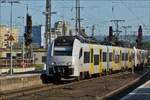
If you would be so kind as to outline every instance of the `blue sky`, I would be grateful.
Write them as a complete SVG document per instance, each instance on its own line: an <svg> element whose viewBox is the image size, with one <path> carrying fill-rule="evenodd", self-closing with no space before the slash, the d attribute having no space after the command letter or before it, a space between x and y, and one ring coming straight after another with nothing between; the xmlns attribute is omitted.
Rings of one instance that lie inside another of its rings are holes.
<svg viewBox="0 0 150 100"><path fill-rule="evenodd" d="M120 26L132 26L132 28L128 30L128 34L135 34L138 29L139 24L144 26L144 33L145 35L149 34L150 18L150 1L147 0L143 1L125 1L113 0L109 1L99 0L85 0L81 0L81 7L83 7L81 10L81 18L83 18L82 22L82 26L90 28L86 29L90 34L91 30L91 27L94 23L96 26L96 35L107 35L108 33L108 26L111 25L115 25L109 20L116 19L121 19L126 21L121 23L120 22ZM45 11L45 0L30 0L24 0L19 3L21 4L14 4L13 7L13 22L14 26L21 28L22 24L23 26L21 19L16 18L19 16L24 16L25 18L26 12L26 4L28 4L29 8L29 14L32 15L33 23L35 25L44 25L45 23L45 16L41 13ZM75 4L75 0L66 1L64 0L60 1L52 0L52 10L58 13L54 15L52 15L52 24L57 21L60 20L64 19L72 24L72 28L74 25L74 21L70 19L75 18L75 8L74 10ZM2 24L9 25L10 19L10 4L1 4L1 9L0 7L1 13L1 20Z"/></svg>

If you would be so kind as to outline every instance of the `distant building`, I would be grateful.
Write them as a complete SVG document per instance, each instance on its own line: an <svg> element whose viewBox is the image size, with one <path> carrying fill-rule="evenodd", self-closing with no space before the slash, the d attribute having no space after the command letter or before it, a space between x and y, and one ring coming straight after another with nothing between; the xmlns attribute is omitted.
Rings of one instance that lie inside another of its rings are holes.
<svg viewBox="0 0 150 100"><path fill-rule="evenodd" d="M45 26L39 25L35 26L32 26L32 42L33 46L37 47L38 48L44 48L45 46ZM69 23L63 21L59 21L54 24L54 28L51 29L51 40L53 40L59 36L69 35L70 27Z"/></svg>
<svg viewBox="0 0 150 100"><path fill-rule="evenodd" d="M71 26L68 22L62 21L57 21L54 26L55 32L57 35L58 36L69 36L70 34L70 26Z"/></svg>
<svg viewBox="0 0 150 100"><path fill-rule="evenodd" d="M41 48L45 47L45 36L44 38L45 31L45 27L41 25L35 25L37 26L32 26L32 45L37 48ZM25 29L26 31L26 26Z"/></svg>
<svg viewBox="0 0 150 100"><path fill-rule="evenodd" d="M9 47L9 43L8 38L10 36L11 32L10 27L8 27L4 25L0 26L0 48L5 48ZM19 29L18 29L14 27L12 29L12 35L14 38L13 44L14 43L18 43L19 35Z"/></svg>

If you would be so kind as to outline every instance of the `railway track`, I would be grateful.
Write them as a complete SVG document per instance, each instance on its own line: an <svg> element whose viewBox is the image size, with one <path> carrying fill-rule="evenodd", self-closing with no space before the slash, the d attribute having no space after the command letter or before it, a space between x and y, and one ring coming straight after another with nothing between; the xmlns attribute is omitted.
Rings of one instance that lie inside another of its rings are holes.
<svg viewBox="0 0 150 100"><path fill-rule="evenodd" d="M69 83L65 83L57 85L52 83L48 84L44 84L40 86L36 86L31 88L14 91L11 91L0 93L1 94L1 98L2 100L5 99L40 99L38 100L43 99L49 98L53 96L56 98L57 96L53 95L56 94L63 91L63 90L67 91L71 91L76 89L78 87L86 88L89 87L89 84L86 84L92 82L92 81L96 83L97 82L99 84L103 84L104 88L108 88L106 87L110 85L106 82L110 79L117 79L121 78L121 79L125 78L126 80L126 77L124 77L132 74L129 72L120 72L120 73L109 75L104 76L95 78L89 79L78 81L73 82ZM63 96L59 95L58 96L58 100L62 97L75 98L74 96L62 95ZM93 95L90 95L90 98L95 97L94 93ZM135 76L135 80L137 77L139 76ZM102 81L98 82L100 81L97 80L104 80ZM77 97L81 97L83 96L79 96ZM66 99L65 99L63 100L68 100ZM95 100L93 99L92 99L90 100ZM89 96L88 94L87 96Z"/></svg>

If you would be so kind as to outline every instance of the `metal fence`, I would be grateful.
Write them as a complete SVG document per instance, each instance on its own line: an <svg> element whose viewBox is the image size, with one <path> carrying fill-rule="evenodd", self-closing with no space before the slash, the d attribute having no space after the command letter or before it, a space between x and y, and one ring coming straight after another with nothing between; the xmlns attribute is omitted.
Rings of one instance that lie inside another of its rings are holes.
<svg viewBox="0 0 150 100"><path fill-rule="evenodd" d="M12 59L12 66L15 67L28 67L32 65L32 60L30 59L26 59L25 58L24 63L22 59ZM9 67L11 63L10 59L0 59L0 68L2 68Z"/></svg>

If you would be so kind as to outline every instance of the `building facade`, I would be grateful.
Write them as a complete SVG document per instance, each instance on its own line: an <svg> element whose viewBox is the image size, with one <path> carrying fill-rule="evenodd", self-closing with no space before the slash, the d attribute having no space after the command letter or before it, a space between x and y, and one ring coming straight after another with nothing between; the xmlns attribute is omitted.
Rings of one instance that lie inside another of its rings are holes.
<svg viewBox="0 0 150 100"><path fill-rule="evenodd" d="M10 36L11 32L11 31L10 27L8 27L3 25L1 26L0 27L0 48L8 48L9 46L9 42L8 37ZM12 35L14 39L13 43L18 43L19 35L19 29L18 29L14 27L12 29Z"/></svg>
<svg viewBox="0 0 150 100"><path fill-rule="evenodd" d="M32 45L38 47L36 48L41 48L45 47L45 36L44 38L45 34L45 27L41 25L36 25L38 26L32 26Z"/></svg>

